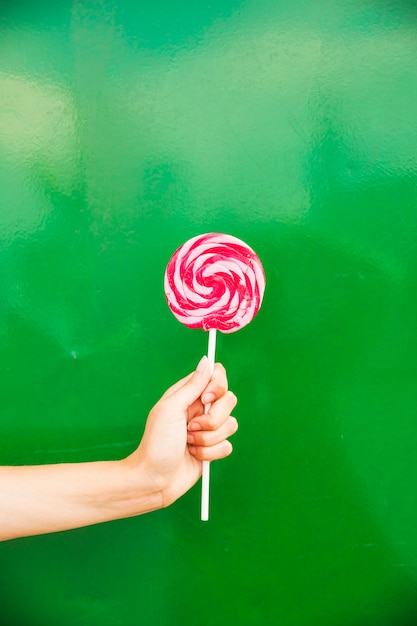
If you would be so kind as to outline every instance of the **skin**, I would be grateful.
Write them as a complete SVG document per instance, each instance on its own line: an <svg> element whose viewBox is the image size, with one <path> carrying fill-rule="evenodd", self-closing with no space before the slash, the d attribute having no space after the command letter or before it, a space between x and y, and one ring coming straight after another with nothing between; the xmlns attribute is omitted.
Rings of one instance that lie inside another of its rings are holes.
<svg viewBox="0 0 417 626"><path fill-rule="evenodd" d="M202 460L214 461L228 456L233 450L228 438L237 431L237 420L230 414L236 404L236 398L228 389L226 373L222 365L216 364L212 376L207 358L203 357L196 370L167 390L150 412L140 444L134 452L122 460L112 461L12 467L0 467L0 540L4 540L65 530L146 513L170 505L190 489L201 476ZM204 415L204 403L212 405L208 413Z"/></svg>

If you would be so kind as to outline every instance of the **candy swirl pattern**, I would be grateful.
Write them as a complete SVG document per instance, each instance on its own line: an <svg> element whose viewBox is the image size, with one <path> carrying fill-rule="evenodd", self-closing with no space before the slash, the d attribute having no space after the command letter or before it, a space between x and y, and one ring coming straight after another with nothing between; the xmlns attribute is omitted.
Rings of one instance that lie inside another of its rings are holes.
<svg viewBox="0 0 417 626"><path fill-rule="evenodd" d="M174 253L167 266L164 281L165 293L168 305L175 317L187 327L208 330L215 329L225 333L230 333L238 330L246 325L255 317L261 305L265 288L265 275L259 258L249 246L239 239L229 235L217 233L208 233L190 239Z"/></svg>

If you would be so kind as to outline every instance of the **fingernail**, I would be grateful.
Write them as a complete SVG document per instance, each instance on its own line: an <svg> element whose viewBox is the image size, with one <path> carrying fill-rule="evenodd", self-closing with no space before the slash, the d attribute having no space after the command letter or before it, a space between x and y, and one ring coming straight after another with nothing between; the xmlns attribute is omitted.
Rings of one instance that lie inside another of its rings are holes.
<svg viewBox="0 0 417 626"><path fill-rule="evenodd" d="M206 368L208 363L208 359L207 356L203 356L199 362L197 366L196 371L203 372Z"/></svg>
<svg viewBox="0 0 417 626"><path fill-rule="evenodd" d="M187 443L190 444L194 444L195 442L195 438L192 434L188 434L187 437Z"/></svg>
<svg viewBox="0 0 417 626"><path fill-rule="evenodd" d="M202 396L202 400L203 404L208 404L214 401L215 399L215 394L211 392L208 392Z"/></svg>
<svg viewBox="0 0 417 626"><path fill-rule="evenodd" d="M200 424L193 421L188 424L188 431L197 431L201 429Z"/></svg>

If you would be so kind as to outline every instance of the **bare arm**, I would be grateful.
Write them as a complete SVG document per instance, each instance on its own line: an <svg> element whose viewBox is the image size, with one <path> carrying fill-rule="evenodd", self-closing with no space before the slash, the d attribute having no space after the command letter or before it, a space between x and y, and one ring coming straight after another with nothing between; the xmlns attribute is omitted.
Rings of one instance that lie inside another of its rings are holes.
<svg viewBox="0 0 417 626"><path fill-rule="evenodd" d="M138 466L136 472L131 471L122 460L121 461L98 462L0 468L0 540L68 529L147 512L162 507L162 496L146 481L146 474Z"/></svg>
<svg viewBox="0 0 417 626"><path fill-rule="evenodd" d="M148 418L143 438L137 450L124 460L112 461L13 467L0 467L0 540L64 530L141 514L169 505L186 492L198 479L201 473L201 461L220 459L230 454L232 448L227 439L237 430L237 422L230 414L236 403L234 395L227 391L227 381L224 368L217 364L211 378L206 358L193 373L170 388L152 410ZM211 394L212 407L208 415L203 414L202 396L206 402L210 401Z"/></svg>

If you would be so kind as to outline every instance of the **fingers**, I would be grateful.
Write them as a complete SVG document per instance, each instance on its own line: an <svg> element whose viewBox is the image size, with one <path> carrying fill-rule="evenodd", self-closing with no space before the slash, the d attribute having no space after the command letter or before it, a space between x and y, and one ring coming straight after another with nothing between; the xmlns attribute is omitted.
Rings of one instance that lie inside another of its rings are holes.
<svg viewBox="0 0 417 626"><path fill-rule="evenodd" d="M229 391L213 404L209 412L206 414L198 416L189 422L188 427L187 442L190 453L198 459L211 461L223 458L229 455L232 451L232 445L227 439L237 431L238 427L237 420L230 413L236 405L237 401L233 393Z"/></svg>
<svg viewBox="0 0 417 626"><path fill-rule="evenodd" d="M209 362L206 356L204 356L199 363L196 370L190 375L179 381L170 388L164 395L165 399L167 397L176 402L178 407L186 411L201 395L207 386L211 377Z"/></svg>
<svg viewBox="0 0 417 626"><path fill-rule="evenodd" d="M238 428L237 420L231 415L218 429L210 431L205 431L189 432L187 436L187 444L203 447L212 447L224 441L234 434Z"/></svg>
<svg viewBox="0 0 417 626"><path fill-rule="evenodd" d="M203 412L203 404L213 403L219 398L226 393L228 386L227 378L225 368L219 363L215 363L213 373L210 378L207 357L203 357L198 366L196 371L189 374L178 381L165 391L162 397L164 399L175 396L182 404L187 403L190 409L190 418Z"/></svg>
<svg viewBox="0 0 417 626"><path fill-rule="evenodd" d="M215 363L213 373L209 382L207 386L204 390L201 399L203 404L207 404L215 402L219 398L227 392L228 386L226 371L223 365L219 363Z"/></svg>
<svg viewBox="0 0 417 626"><path fill-rule="evenodd" d="M226 457L230 455L233 449L232 444L226 440L221 443L211 447L205 447L189 446L189 452L200 461L212 461L219 460Z"/></svg>
<svg viewBox="0 0 417 626"><path fill-rule="evenodd" d="M188 431L192 432L197 431L212 431L218 429L228 418L231 412L235 407L237 403L236 396L230 391L228 391L216 401L212 405L209 412L205 414L198 415L189 421L188 426Z"/></svg>

